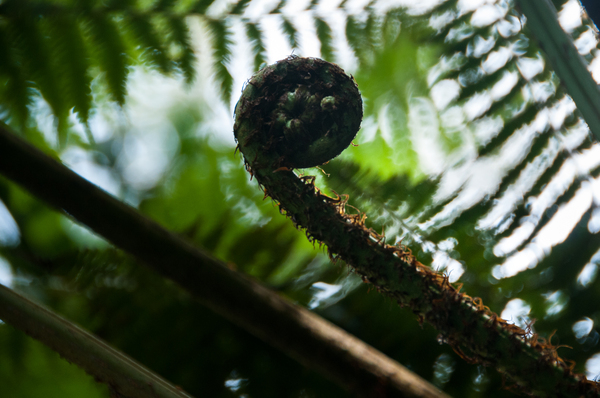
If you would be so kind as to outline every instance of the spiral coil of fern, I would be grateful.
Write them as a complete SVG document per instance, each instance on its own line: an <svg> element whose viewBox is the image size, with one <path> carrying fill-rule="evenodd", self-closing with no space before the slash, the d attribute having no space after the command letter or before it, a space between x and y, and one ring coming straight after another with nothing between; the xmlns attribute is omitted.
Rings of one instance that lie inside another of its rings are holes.
<svg viewBox="0 0 600 398"><path fill-rule="evenodd" d="M445 276L422 264L404 247L387 245L383 237L364 225L364 216L345 213L346 197L332 198L321 193L314 185L314 177L297 177L291 169L319 165L338 155L354 138L357 131L336 135L350 127L358 129L362 115L362 104L356 83L336 66L317 59L292 57L261 70L250 79L237 105L234 132L248 171L255 177L266 194L278 202L280 208L297 226L305 229L309 240L325 243L330 256L342 259L367 281L376 286L377 290L411 309L421 322L426 320L440 332L440 337L467 361L492 366L512 379L516 389L536 396L600 397L600 385L589 381L558 356L555 346L503 320L482 304L481 299L472 298L453 287ZM336 83L341 90L332 92ZM331 143L332 148L320 148Z"/></svg>
<svg viewBox="0 0 600 398"><path fill-rule="evenodd" d="M362 100L356 84L339 66L316 58L302 58L293 56L261 69L248 83L236 107L236 123L234 127L235 135L241 151L255 170L267 166L266 161L270 154L270 166L293 168L303 168L316 166L324 163L338 155L349 145L358 132L362 117ZM256 150L257 144L260 148L260 163L255 164Z"/></svg>

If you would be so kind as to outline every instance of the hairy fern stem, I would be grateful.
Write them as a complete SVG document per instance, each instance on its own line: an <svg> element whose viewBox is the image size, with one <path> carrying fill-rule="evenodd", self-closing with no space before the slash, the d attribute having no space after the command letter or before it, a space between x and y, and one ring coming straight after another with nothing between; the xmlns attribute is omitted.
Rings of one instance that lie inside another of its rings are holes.
<svg viewBox="0 0 600 398"><path fill-rule="evenodd" d="M341 153L340 145L349 144L359 128L362 104L356 84L351 77L339 75L340 68L319 59L290 57L262 70L250 79L237 105L234 129L239 148L244 156L247 170L254 176L266 194L277 202L281 211L291 218L296 226L305 230L309 240L325 243L331 258L342 259L380 292L412 310L420 322L427 321L440 332L440 336L465 360L493 367L510 378L516 390L532 395L541 396L589 397L600 396L599 384L587 380L585 376L572 371L574 364L559 358L555 346L534 334L508 323L484 306L479 298L472 298L450 284L447 277L418 262L408 248L386 244L382 236L366 226L362 214L348 214L345 210L347 195L333 198L323 194L314 184L314 177L297 177L292 168L316 166ZM324 149L319 145L334 145Z"/></svg>

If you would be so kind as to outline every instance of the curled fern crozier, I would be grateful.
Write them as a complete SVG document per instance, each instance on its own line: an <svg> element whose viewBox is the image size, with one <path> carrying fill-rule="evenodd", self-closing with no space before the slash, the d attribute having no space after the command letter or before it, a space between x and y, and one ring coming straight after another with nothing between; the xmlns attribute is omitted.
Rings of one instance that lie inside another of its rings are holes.
<svg viewBox="0 0 600 398"><path fill-rule="evenodd" d="M339 155L351 142L358 132L362 118L362 100L354 79L350 77L337 65L315 58L289 57L259 71L248 82L236 107L236 120L234 131L241 151L253 169L269 166L292 168L304 168L320 165ZM261 150L261 163L255 164L257 148ZM265 159L269 159L270 165L265 164Z"/></svg>
<svg viewBox="0 0 600 398"><path fill-rule="evenodd" d="M332 259L342 259L367 282L373 284L379 292L393 299L401 306L410 308L420 322L428 322L440 332L440 340L446 342L467 362L494 367L512 380L515 389L534 396L600 397L600 384L587 380L585 376L574 371L574 363L559 357L557 347L533 333L508 323L484 305L481 299L468 296L450 283L448 277L419 262L405 246L387 244L383 237L365 224L366 215L346 213L347 194L333 198L323 194L314 184L315 176L296 176L292 168L314 166L338 155L354 136L355 130L344 136L346 127L358 127L362 115L360 98L352 103L351 93L359 93L351 77L338 78L337 67L320 60L297 58L289 58L262 70L250 79L236 107L235 135L247 169L256 179L265 193L277 202L281 212L287 215L298 228L304 228L310 241L325 243ZM325 149L318 144L332 143L335 148ZM382 378L381 387L388 382Z"/></svg>

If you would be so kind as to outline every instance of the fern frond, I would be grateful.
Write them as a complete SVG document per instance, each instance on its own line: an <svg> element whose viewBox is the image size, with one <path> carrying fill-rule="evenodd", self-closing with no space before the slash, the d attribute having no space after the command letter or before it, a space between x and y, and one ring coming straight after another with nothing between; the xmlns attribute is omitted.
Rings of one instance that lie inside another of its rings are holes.
<svg viewBox="0 0 600 398"><path fill-rule="evenodd" d="M65 132L68 109L61 92L61 86L60 82L57 78L57 72L54 67L51 56L49 39L45 36L40 27L35 21L22 13L18 13L16 17L8 21L8 28L12 35L12 41L17 54L18 63L22 64L26 75L31 78L28 79L34 81L41 94L50 106L57 119L59 131Z"/></svg>
<svg viewBox="0 0 600 398"><path fill-rule="evenodd" d="M346 21L346 25L345 32L347 40L350 46L354 52L361 61L364 61L365 57L365 53L363 35L363 30L360 24L354 16L348 16Z"/></svg>
<svg viewBox="0 0 600 398"><path fill-rule="evenodd" d="M167 22L171 31L172 41L178 47L179 53L175 60L183 75L187 83L189 84L193 81L195 72L194 68L196 60L196 56L190 40L189 33L184 21L182 17L171 16L173 17L168 18Z"/></svg>
<svg viewBox="0 0 600 398"><path fill-rule="evenodd" d="M92 105L91 86L93 75L90 70L97 66L104 74L104 79L111 97L121 106L125 101L128 67L136 61L132 56L136 54L163 73L170 73L176 68L180 70L188 83L194 79L195 56L185 21L186 17L194 13L203 14L215 0L155 0L140 2L133 0L97 0L79 3L75 6L43 0L6 0L0 6L0 14L7 28L6 53L11 57L3 59L3 74L11 77L2 92L15 97L15 102L20 110L14 110L16 118L27 118L27 81L38 87L62 125L72 107L82 122L86 123ZM229 101L233 79L227 68L231 59L232 38L231 15L242 15L252 0L238 0L233 5L223 20L207 19L207 24L212 36L216 76L225 100ZM365 23L357 24L350 16L347 28L350 43L358 55L371 47L372 26L376 26L373 10L369 10L370 19ZM323 58L333 60L334 56L332 29L325 18L314 15L314 9L318 2L314 0L305 8L312 15ZM266 61L266 39L261 27L261 21L244 21L246 37L251 41L255 70ZM281 14L281 27L292 48L299 48L299 32L287 16ZM269 13L278 13L285 5L287 0L280 0ZM22 72L20 79L14 68Z"/></svg>
<svg viewBox="0 0 600 398"><path fill-rule="evenodd" d="M213 0L197 0L190 8L190 12L196 13L199 14L204 15L209 6L215 1Z"/></svg>
<svg viewBox="0 0 600 398"><path fill-rule="evenodd" d="M136 9L136 0L107 0L103 2L102 1L102 6L107 10L115 11L118 10L122 11L127 10L131 10Z"/></svg>
<svg viewBox="0 0 600 398"><path fill-rule="evenodd" d="M87 73L90 66L87 57L85 45L82 39L81 33L75 20L63 14L57 14L56 17L44 19L51 42L52 57L56 67L56 71L60 76L60 80L61 84L64 88L64 95L69 107L73 106L81 122L87 124L92 99L91 88L91 84L92 80L91 75ZM76 54L79 56L72 56Z"/></svg>
<svg viewBox="0 0 600 398"><path fill-rule="evenodd" d="M0 59L3 59L0 63L0 112L3 112L2 104L6 104L8 115L2 118L9 122L14 120L16 125L20 127L24 126L29 115L28 106L30 102L29 89L23 72L15 60L16 56L13 48L11 48L7 34L5 25L0 24Z"/></svg>
<svg viewBox="0 0 600 398"><path fill-rule="evenodd" d="M382 44L386 47L392 45L398 38L400 33L401 25L401 14L397 10L389 12L383 17L383 21L381 29L381 36L384 43Z"/></svg>
<svg viewBox="0 0 600 398"><path fill-rule="evenodd" d="M358 56L362 51L362 44L360 40L360 35L361 29L356 17L349 15L346 20L345 34L349 44L353 50Z"/></svg>
<svg viewBox="0 0 600 398"><path fill-rule="evenodd" d="M233 15L241 15L247 7L251 1L252 0L239 0L233 7L228 14Z"/></svg>
<svg viewBox="0 0 600 398"><path fill-rule="evenodd" d="M281 0L275 8L268 13L271 14L278 14L280 13L282 8L287 4L287 0Z"/></svg>
<svg viewBox="0 0 600 398"><path fill-rule="evenodd" d="M172 64L166 55L166 51L163 45L157 35L157 30L152 24L150 20L146 15L134 14L127 15L127 21L126 25L134 35L134 43L139 43L143 50L142 59L149 61L150 65L157 67L162 73L169 74L172 70Z"/></svg>
<svg viewBox="0 0 600 398"><path fill-rule="evenodd" d="M109 16L99 14L89 16L86 22L87 30L90 36L91 52L95 57L96 63L106 75L106 80L109 91L113 98L119 105L123 105L125 101L127 69L126 49L120 33Z"/></svg>
<svg viewBox="0 0 600 398"><path fill-rule="evenodd" d="M220 85L224 100L228 103L230 102L233 79L227 68L226 64L230 61L231 55L231 47L233 43L232 38L232 34L230 30L222 20L207 19L208 27L212 34L212 37L215 60L214 66L216 71L216 78Z"/></svg>
<svg viewBox="0 0 600 398"><path fill-rule="evenodd" d="M59 131L66 132L69 111L73 108L82 123L87 123L92 103L91 85L95 66L104 74L104 81L111 97L121 106L125 101L128 67L136 62L135 54L163 73L170 73L177 67L189 83L193 80L195 57L184 18L195 12L204 12L213 0L188 1L166 0L139 2L132 0L94 0L66 4L49 0L6 0L0 3L0 65L1 96L0 110L7 114L1 116L3 120L19 120L21 124L29 117L27 107L32 95L29 87L37 88L50 106L58 121ZM217 54L222 62L228 62L230 39L218 36ZM224 67L218 69L220 80L226 82L225 87L230 86L231 78Z"/></svg>
<svg viewBox="0 0 600 398"><path fill-rule="evenodd" d="M332 62L334 58L333 54L332 37L332 31L328 24L322 19L318 17L315 17L315 23L317 36L320 42L321 46L321 57Z"/></svg>
<svg viewBox="0 0 600 398"><path fill-rule="evenodd" d="M175 6L177 5L177 1L175 0L159 0L153 5L152 10L155 12L168 12L172 11Z"/></svg>
<svg viewBox="0 0 600 398"><path fill-rule="evenodd" d="M258 25L254 23L246 23L246 30L247 34L251 41L252 46L252 50L254 54L254 71L259 70L261 65L266 62L266 49L264 44L263 33L260 29Z"/></svg>
<svg viewBox="0 0 600 398"><path fill-rule="evenodd" d="M375 49L380 46L378 33L379 25L378 17L372 13L370 13L365 22L360 22L356 17L349 15L347 18L345 31L347 40L349 44L354 51L356 55L362 63L368 63L370 60Z"/></svg>
<svg viewBox="0 0 600 398"><path fill-rule="evenodd" d="M286 18L282 16L282 21L281 26L289 41L291 48L295 49L299 48L299 35L297 30L293 24Z"/></svg>

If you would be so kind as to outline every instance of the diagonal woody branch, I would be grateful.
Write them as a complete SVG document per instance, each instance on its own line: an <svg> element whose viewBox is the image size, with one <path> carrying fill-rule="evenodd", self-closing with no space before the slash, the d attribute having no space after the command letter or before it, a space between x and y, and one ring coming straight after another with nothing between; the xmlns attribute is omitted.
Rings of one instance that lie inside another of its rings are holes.
<svg viewBox="0 0 600 398"><path fill-rule="evenodd" d="M201 251L166 230L131 207L121 202L22 140L0 124L0 173L12 180L56 208L60 209L132 255L159 274L176 282L204 305L294 358L304 365L317 371L358 396L371 397L380 394L387 397L447 397L443 393L404 367L358 339L306 309L291 303L265 287L226 267L224 263Z"/></svg>

